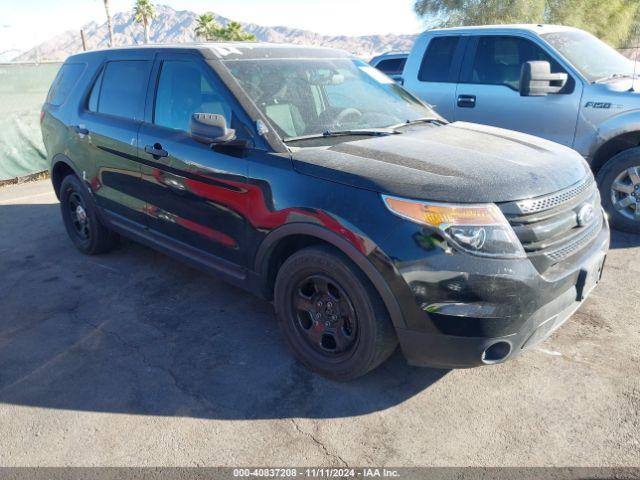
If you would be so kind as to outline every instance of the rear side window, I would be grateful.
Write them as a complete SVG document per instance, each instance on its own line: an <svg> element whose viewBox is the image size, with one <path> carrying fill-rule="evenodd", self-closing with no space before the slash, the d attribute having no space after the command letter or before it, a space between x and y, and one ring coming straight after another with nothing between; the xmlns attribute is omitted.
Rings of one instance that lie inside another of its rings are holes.
<svg viewBox="0 0 640 480"><path fill-rule="evenodd" d="M380 61L375 67L385 73L390 74L397 74L402 73L406 60L405 58L397 58L393 59L389 59Z"/></svg>
<svg viewBox="0 0 640 480"><path fill-rule="evenodd" d="M90 96L88 106L90 110L103 114L111 115L136 120L141 120L151 65L151 61L126 60L128 61L114 61L108 62L95 83Z"/></svg>
<svg viewBox="0 0 640 480"><path fill-rule="evenodd" d="M454 56L460 37L456 36L449 36L447 37L435 37L430 41L421 65L418 75L418 80L426 82L450 82L450 72Z"/></svg>
<svg viewBox="0 0 640 480"><path fill-rule="evenodd" d="M75 63L65 63L60 69L51 86L46 101L47 103L56 106L62 105L75 85L80 76L83 72L85 68L85 64Z"/></svg>

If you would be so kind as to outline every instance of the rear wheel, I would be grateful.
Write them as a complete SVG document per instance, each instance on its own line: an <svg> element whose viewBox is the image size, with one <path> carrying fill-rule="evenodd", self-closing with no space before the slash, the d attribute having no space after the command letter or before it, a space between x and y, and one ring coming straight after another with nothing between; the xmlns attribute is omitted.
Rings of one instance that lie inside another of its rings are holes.
<svg viewBox="0 0 640 480"><path fill-rule="evenodd" d="M345 381L364 375L384 361L395 349L397 341L389 315L380 297L363 273L344 255L330 247L310 247L297 252L287 259L278 272L275 290L275 305L278 318L286 339L298 359L309 368L331 379Z"/></svg>
<svg viewBox="0 0 640 480"><path fill-rule="evenodd" d="M82 183L75 175L68 175L62 181L60 188L60 204L62 216L67 233L77 249L83 253L90 255L102 253L111 249L115 243L116 238L115 234L104 226L97 217L96 208L91 197Z"/></svg>
<svg viewBox="0 0 640 480"><path fill-rule="evenodd" d="M640 233L640 148L632 148L618 154L608 161L598 173L597 177L602 199L602 203L609 216L611 224L615 229L633 233Z"/></svg>

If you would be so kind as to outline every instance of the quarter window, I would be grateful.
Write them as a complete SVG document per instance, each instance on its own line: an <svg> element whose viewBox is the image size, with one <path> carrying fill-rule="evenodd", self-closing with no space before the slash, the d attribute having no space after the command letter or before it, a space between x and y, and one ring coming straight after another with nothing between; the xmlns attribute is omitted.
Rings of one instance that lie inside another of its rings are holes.
<svg viewBox="0 0 640 480"><path fill-rule="evenodd" d="M73 63L65 63L58 72L51 86L47 97L46 102L52 105L57 106L61 105L67 98L85 68L85 64Z"/></svg>
<svg viewBox="0 0 640 480"><path fill-rule="evenodd" d="M227 125L231 125L231 109L226 101L222 97L207 76L205 70L199 64L189 61L171 61L163 61L159 80L154 110L154 123L161 126L178 130L188 131L191 117L193 113L210 113L222 115L226 118Z"/></svg>
<svg viewBox="0 0 640 480"><path fill-rule="evenodd" d="M423 59L418 75L418 80L426 82L452 82L450 73L454 56L460 37L454 36L448 36L446 37L436 37L431 39Z"/></svg>

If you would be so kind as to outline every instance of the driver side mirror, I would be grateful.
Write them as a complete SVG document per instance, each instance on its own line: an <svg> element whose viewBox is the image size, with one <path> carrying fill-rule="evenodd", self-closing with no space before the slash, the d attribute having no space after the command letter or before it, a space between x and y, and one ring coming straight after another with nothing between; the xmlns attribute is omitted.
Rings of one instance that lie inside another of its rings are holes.
<svg viewBox="0 0 640 480"><path fill-rule="evenodd" d="M200 143L209 144L219 144L231 141L235 139L235 130L231 129L227 127L226 120L224 116L216 114L204 113L194 113L191 117L189 128L189 132L192 138Z"/></svg>
<svg viewBox="0 0 640 480"><path fill-rule="evenodd" d="M569 76L565 73L551 73L551 67L549 61L528 61L523 64L521 70L519 87L521 96L545 96L548 94L554 94L560 92L565 85Z"/></svg>

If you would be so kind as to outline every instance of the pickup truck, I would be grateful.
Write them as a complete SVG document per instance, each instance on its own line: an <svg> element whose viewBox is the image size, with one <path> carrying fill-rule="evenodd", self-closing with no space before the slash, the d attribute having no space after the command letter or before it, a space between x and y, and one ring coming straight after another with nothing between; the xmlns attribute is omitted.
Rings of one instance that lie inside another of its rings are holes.
<svg viewBox="0 0 640 480"><path fill-rule="evenodd" d="M575 149L586 159L597 179L604 207L614 228L640 233L640 84L637 80L635 63L587 32L569 27L549 25L504 25L499 26L467 27L429 30L419 36L406 62L402 80L406 88L431 105L447 120L480 123L519 131L548 139Z"/></svg>

